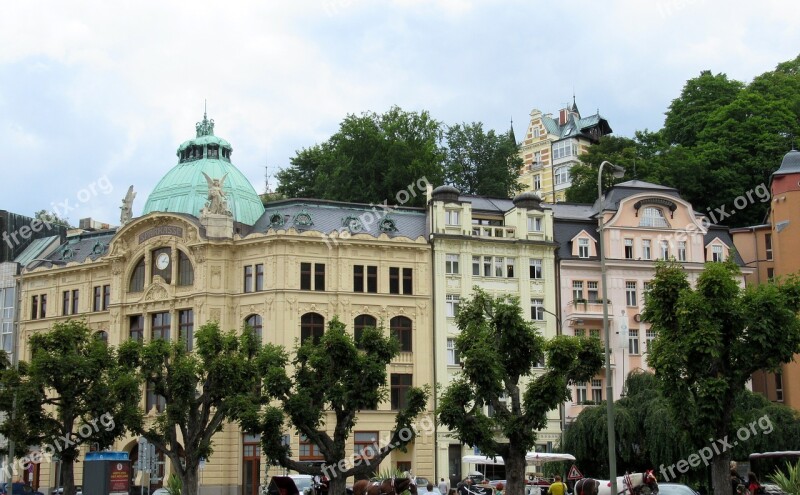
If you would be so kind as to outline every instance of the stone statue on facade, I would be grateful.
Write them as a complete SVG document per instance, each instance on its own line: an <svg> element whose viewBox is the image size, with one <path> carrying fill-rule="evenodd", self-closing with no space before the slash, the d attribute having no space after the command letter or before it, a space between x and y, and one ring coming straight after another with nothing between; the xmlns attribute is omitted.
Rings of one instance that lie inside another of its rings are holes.
<svg viewBox="0 0 800 495"><path fill-rule="evenodd" d="M204 172L202 172L208 184L208 200L204 208L201 210L201 214L223 215L232 216L231 212L228 208L225 192L223 190L224 181L228 174L227 173L220 179L212 179Z"/></svg>
<svg viewBox="0 0 800 495"><path fill-rule="evenodd" d="M129 188L125 197L122 201L122 205L120 206L121 212L120 221L120 225L123 226L132 220L132 207L134 199L136 194L133 190L134 186L132 184Z"/></svg>

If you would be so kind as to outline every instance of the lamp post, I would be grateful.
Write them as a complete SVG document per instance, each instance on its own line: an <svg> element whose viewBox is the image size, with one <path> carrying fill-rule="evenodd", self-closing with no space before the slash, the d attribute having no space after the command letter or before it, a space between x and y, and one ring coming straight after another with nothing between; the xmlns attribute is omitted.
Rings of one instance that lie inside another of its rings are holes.
<svg viewBox="0 0 800 495"><path fill-rule="evenodd" d="M614 178L621 178L624 174L624 168L603 160L599 167L598 174L598 202L599 240L601 268L601 278L603 305L603 326L605 338L605 357L607 413L608 447L610 479L610 493L613 495L617 493L616 478L616 464L613 395L612 375L610 365L610 355L611 351L609 325L606 267L604 241L604 212L602 186L602 170L605 165L612 167Z"/></svg>

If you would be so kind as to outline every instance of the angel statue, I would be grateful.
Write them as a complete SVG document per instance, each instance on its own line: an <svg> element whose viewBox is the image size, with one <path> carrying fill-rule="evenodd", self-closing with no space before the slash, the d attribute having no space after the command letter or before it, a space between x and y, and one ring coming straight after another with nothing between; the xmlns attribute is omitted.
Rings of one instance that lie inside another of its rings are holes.
<svg viewBox="0 0 800 495"><path fill-rule="evenodd" d="M228 208L225 192L223 190L223 186L227 173L220 179L212 179L204 172L202 172L208 184L208 200L201 213L210 214L226 215L231 216L232 214Z"/></svg>
<svg viewBox="0 0 800 495"><path fill-rule="evenodd" d="M136 194L133 190L134 186L132 184L129 188L125 197L122 201L122 206L120 206L121 212L120 220L120 224L123 226L132 220L132 205Z"/></svg>

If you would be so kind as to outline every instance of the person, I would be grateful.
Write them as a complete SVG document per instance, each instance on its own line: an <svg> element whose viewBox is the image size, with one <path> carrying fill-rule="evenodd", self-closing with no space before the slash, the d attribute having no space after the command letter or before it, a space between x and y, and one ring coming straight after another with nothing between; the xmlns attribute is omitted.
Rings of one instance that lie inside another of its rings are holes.
<svg viewBox="0 0 800 495"><path fill-rule="evenodd" d="M458 495L458 492L456 488L453 488L449 489L448 495Z"/></svg>
<svg viewBox="0 0 800 495"><path fill-rule="evenodd" d="M730 471L731 493L733 495L748 495L746 486L743 479L739 476L736 467L731 467Z"/></svg>
<svg viewBox="0 0 800 495"><path fill-rule="evenodd" d="M554 481L550 486L546 492L550 495L567 495L567 489L566 485L562 481L561 475L556 475Z"/></svg>
<svg viewBox="0 0 800 495"><path fill-rule="evenodd" d="M502 482L498 482L496 486L496 495L503 495L504 491L504 485Z"/></svg>
<svg viewBox="0 0 800 495"><path fill-rule="evenodd" d="M448 487L447 483L442 476L438 485L439 492L443 495L447 495L448 491Z"/></svg>
<svg viewBox="0 0 800 495"><path fill-rule="evenodd" d="M427 489L425 493L432 494L434 493L434 485L429 481L426 487L426 489Z"/></svg>
<svg viewBox="0 0 800 495"><path fill-rule="evenodd" d="M748 472L748 479L747 486L749 491L751 495L760 495L759 490L761 486L755 473L751 471L752 472Z"/></svg>
<svg viewBox="0 0 800 495"><path fill-rule="evenodd" d="M472 487L472 479L468 477L463 481L463 483L460 487L458 493L460 495L470 495L473 493L471 489Z"/></svg>

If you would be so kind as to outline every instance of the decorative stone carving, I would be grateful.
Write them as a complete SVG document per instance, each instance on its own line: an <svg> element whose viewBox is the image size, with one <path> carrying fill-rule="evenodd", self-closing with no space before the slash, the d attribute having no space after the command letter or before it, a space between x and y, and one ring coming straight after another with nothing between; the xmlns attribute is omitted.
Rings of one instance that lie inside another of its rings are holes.
<svg viewBox="0 0 800 495"><path fill-rule="evenodd" d="M232 214L228 207L226 195L223 189L224 182L228 174L227 173L220 179L213 179L204 172L202 173L208 183L208 200L205 206L201 211L201 216L210 214L213 215L223 215L232 216Z"/></svg>
<svg viewBox="0 0 800 495"><path fill-rule="evenodd" d="M125 197L122 201L120 220L120 225L123 226L132 220L132 207L134 199L136 194L133 190L134 186L132 184L129 188Z"/></svg>
<svg viewBox="0 0 800 495"><path fill-rule="evenodd" d="M145 291L144 301L154 301L165 300L169 297L168 292L162 285L158 284L153 284Z"/></svg>
<svg viewBox="0 0 800 495"><path fill-rule="evenodd" d="M221 321L221 309L219 308L211 308L209 314L209 320L219 322Z"/></svg>

